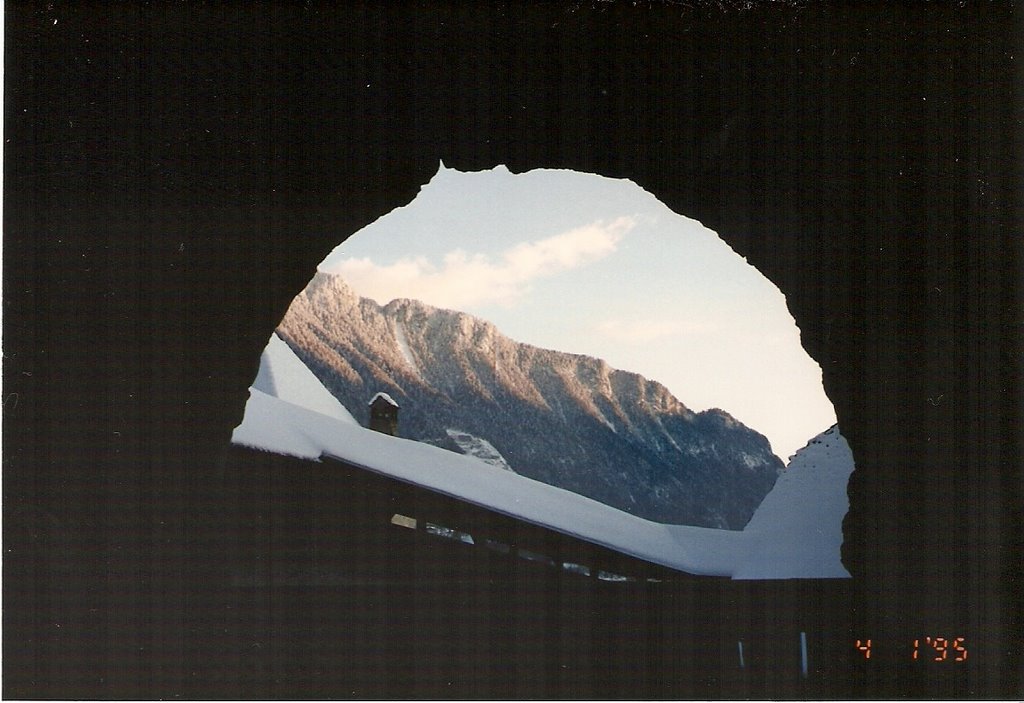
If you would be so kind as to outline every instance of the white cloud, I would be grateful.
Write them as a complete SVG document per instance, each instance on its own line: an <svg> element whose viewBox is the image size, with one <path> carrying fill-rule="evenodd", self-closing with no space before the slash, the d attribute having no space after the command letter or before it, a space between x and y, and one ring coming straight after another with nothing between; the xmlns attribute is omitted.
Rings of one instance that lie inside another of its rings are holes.
<svg viewBox="0 0 1024 703"><path fill-rule="evenodd" d="M486 255L458 249L448 252L439 266L424 257L408 257L389 265L380 265L367 258L348 258L331 267L330 272L342 275L356 291L383 304L395 298L415 298L436 306L459 309L489 302L511 307L527 290L530 282L603 259L615 251L621 238L635 226L633 218L621 217L609 222L599 221L544 239L521 243L504 251L496 262Z"/></svg>

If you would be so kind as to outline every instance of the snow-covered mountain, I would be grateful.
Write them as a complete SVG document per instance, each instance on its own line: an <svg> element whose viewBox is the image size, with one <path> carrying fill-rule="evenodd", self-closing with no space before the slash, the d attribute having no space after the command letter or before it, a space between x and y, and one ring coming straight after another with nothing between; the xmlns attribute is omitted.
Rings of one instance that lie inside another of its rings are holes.
<svg viewBox="0 0 1024 703"><path fill-rule="evenodd" d="M613 369L601 359L537 348L505 338L492 324L463 313L439 309L411 300L395 300L384 306L357 295L339 276L320 273L292 304L277 333L337 400L365 425L366 403L376 392L387 392L400 404L399 436L482 458L516 473L587 496L632 514L660 522L741 530L784 469L765 438L718 409L694 413L661 385L633 373Z"/></svg>

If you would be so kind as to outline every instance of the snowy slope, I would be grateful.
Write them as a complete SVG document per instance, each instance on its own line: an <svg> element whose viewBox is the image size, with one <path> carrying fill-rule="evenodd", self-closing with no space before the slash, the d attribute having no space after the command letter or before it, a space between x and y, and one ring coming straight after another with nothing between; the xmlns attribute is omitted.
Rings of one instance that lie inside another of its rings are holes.
<svg viewBox="0 0 1024 703"><path fill-rule="evenodd" d="M787 469L754 514L744 531L749 541L749 557L738 565L732 577L739 579L762 579L799 577L828 578L845 578L850 576L840 561L840 549L843 541L842 520L849 507L846 489L849 477L854 467L852 453L846 441L840 434L836 425L815 438L793 456Z"/></svg>
<svg viewBox="0 0 1024 703"><path fill-rule="evenodd" d="M327 456L445 494L621 552L688 573L743 578L805 578L845 576L836 570L844 509L839 510L834 496L843 493L853 461L845 442L834 429L821 436L828 444L820 454L814 441L804 453L783 485L791 486L769 504L743 532L658 523L638 517L580 495L501 469L473 456L463 455L421 443L366 430L354 423L314 412L253 388L242 423L232 436L235 443L315 460ZM828 468L819 474L814 473L821 456L828 459ZM833 538L839 529L839 544Z"/></svg>
<svg viewBox="0 0 1024 703"><path fill-rule="evenodd" d="M253 389L293 404L339 420L355 423L354 419L347 409L327 391L316 377L283 341L275 333L271 338L261 357L259 371L252 385Z"/></svg>

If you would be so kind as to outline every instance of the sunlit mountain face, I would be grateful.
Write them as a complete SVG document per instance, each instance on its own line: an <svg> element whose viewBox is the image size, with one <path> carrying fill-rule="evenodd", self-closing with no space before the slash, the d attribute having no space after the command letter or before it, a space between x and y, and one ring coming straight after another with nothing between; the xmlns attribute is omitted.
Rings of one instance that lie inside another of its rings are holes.
<svg viewBox="0 0 1024 703"><path fill-rule="evenodd" d="M367 401L378 392L386 392L401 405L399 436L470 454L522 475L590 497L627 512L660 522L741 530L784 468L764 437L717 409L694 413L662 385L631 372L616 370L598 358L544 349L511 340L490 323L466 314L400 298L384 306L357 295L340 276L321 273L292 305L277 332L337 399L358 417L367 413Z"/></svg>
<svg viewBox="0 0 1024 703"><path fill-rule="evenodd" d="M412 202L385 215L339 244L318 267L321 272L340 275L357 295L384 307L394 300L416 300L430 307L459 311L493 324L506 337L529 345L602 359L612 368L633 372L659 383L694 412L718 408L767 437L775 454L784 460L836 419L822 386L820 367L802 349L799 331L778 288L709 229L674 212L632 182L570 171L538 170L516 175L503 168L465 174L442 166Z"/></svg>

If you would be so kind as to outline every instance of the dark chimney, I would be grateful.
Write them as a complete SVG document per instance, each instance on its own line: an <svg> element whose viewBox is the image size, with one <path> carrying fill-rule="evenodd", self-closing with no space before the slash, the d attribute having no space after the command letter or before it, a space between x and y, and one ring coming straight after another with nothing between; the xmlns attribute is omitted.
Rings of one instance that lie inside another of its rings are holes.
<svg viewBox="0 0 1024 703"><path fill-rule="evenodd" d="M379 392L369 401L369 429L397 437L398 417L399 406L387 393Z"/></svg>

